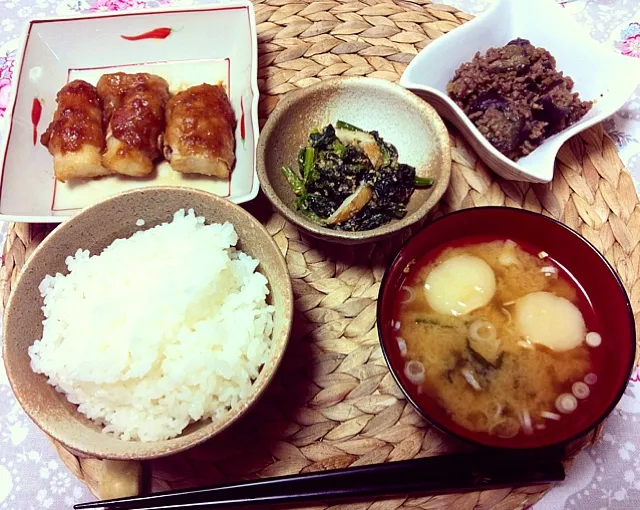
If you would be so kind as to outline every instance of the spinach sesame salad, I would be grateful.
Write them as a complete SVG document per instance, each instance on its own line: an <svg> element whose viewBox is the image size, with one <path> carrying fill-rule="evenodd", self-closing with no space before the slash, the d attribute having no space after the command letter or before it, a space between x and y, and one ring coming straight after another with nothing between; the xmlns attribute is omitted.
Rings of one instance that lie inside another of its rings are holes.
<svg viewBox="0 0 640 510"><path fill-rule="evenodd" d="M434 179L417 177L415 168L399 162L396 148L382 139L376 131L369 132L342 121L337 121L335 127L330 124L321 130L315 129L310 133L307 144L300 149L298 156L298 172L286 166L281 170L296 196L293 207L315 222L325 227L346 231L361 231L373 229L406 215L406 207L415 188L431 187L434 183Z"/></svg>

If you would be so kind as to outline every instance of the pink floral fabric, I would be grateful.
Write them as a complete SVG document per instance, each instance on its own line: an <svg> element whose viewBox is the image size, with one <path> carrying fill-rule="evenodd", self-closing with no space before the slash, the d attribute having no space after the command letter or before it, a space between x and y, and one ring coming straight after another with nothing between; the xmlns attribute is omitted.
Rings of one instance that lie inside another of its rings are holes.
<svg viewBox="0 0 640 510"><path fill-rule="evenodd" d="M98 0L90 7L90 12L95 12L116 11L130 9L141 9L149 6L148 0ZM172 0L161 0L154 2L154 6L165 5L169 5Z"/></svg>
<svg viewBox="0 0 640 510"><path fill-rule="evenodd" d="M621 39L620 48L622 53L629 56L640 58L640 23L635 22L631 24L621 32Z"/></svg>
<svg viewBox="0 0 640 510"><path fill-rule="evenodd" d="M6 53L4 57L0 57L0 117L4 116L4 114L8 106L9 99L15 61L15 51Z"/></svg>
<svg viewBox="0 0 640 510"><path fill-rule="evenodd" d="M110 11L114 11L123 10L131 8L142 8L146 7L146 0L98 0L90 9L91 12Z"/></svg>

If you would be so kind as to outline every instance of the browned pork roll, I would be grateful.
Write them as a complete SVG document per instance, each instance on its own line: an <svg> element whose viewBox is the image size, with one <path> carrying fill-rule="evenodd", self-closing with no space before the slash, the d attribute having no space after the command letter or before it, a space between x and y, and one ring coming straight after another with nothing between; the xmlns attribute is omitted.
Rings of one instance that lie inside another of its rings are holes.
<svg viewBox="0 0 640 510"><path fill-rule="evenodd" d="M55 178L63 182L71 179L90 178L114 173L101 165L101 156L104 146L104 135L101 103L94 86L82 80L74 80L63 87L56 96L57 107L52 121L41 137L41 143L48 148L53 157Z"/></svg>
<svg viewBox="0 0 640 510"><path fill-rule="evenodd" d="M161 155L160 138L164 129L165 122L164 118L166 104L169 97L168 83L161 77L146 73L128 74L124 73L104 74L97 84L98 94L104 105L104 115L107 126L106 141L106 151L102 158L103 165L117 174L133 176L145 176L152 172L154 163Z"/></svg>
<svg viewBox="0 0 640 510"><path fill-rule="evenodd" d="M166 112L166 128L164 136L164 154L174 170L184 173L193 173L225 178L229 177L235 161L235 141L234 134L236 123L235 115L225 90L221 85L201 84L180 92L169 100Z"/></svg>

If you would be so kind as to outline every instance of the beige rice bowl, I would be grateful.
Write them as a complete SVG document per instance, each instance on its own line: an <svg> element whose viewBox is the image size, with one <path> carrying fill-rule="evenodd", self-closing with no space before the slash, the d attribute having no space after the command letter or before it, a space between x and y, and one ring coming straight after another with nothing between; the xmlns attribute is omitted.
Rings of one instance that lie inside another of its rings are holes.
<svg viewBox="0 0 640 510"><path fill-rule="evenodd" d="M124 440L157 441L176 437L190 423L203 419L217 420L247 395L261 368L270 357L274 307L267 304L268 280L256 271L259 261L234 248L239 238L230 223L205 225L203 217L196 217L193 210L175 213L172 222L137 232L128 239L118 239L97 256L81 250L66 259L68 275L45 276L39 289L44 301L43 335L29 349L32 370L47 375L48 382L75 404L80 412L104 426L104 431Z"/></svg>

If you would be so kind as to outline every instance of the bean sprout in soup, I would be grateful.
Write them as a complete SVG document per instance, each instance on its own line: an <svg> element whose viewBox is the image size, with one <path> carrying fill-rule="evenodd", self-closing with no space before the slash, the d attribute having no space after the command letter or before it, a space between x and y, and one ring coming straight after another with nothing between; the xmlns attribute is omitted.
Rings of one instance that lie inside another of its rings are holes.
<svg viewBox="0 0 640 510"><path fill-rule="evenodd" d="M404 361L404 377L442 405L457 424L473 432L485 433L502 438L513 438L520 434L531 435L566 418L588 399L591 384L595 384L591 354L601 343L599 332L588 330L597 323L587 297L566 271L544 252L535 251L509 239L456 244L413 264L404 283L395 317L396 338Z"/></svg>

